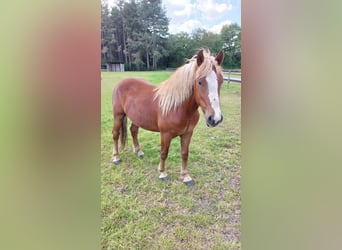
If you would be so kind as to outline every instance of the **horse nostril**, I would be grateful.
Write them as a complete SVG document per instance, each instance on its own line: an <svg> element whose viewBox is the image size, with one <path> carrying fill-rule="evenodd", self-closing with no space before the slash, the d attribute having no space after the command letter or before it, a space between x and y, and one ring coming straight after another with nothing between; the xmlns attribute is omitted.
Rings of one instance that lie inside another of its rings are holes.
<svg viewBox="0 0 342 250"><path fill-rule="evenodd" d="M214 120L213 116L209 116L208 118L208 122L212 125L214 125L215 124L215 120Z"/></svg>

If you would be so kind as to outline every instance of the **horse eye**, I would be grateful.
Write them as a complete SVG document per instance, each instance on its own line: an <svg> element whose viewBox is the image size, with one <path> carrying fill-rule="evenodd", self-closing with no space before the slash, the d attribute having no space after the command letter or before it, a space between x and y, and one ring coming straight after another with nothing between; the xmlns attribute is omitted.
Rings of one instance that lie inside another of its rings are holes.
<svg viewBox="0 0 342 250"><path fill-rule="evenodd" d="M199 81L199 83L198 81L199 85L202 85L202 82Z"/></svg>

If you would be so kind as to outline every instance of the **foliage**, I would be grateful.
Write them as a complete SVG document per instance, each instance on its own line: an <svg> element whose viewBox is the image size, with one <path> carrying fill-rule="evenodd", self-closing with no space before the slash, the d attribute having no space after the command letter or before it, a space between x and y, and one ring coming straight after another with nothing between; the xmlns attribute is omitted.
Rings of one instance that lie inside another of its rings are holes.
<svg viewBox="0 0 342 250"><path fill-rule="evenodd" d="M221 31L221 35L223 43L223 49L226 55L225 60L228 65L231 65L231 68L241 67L241 31L240 27L236 24L233 24L229 25L224 25Z"/></svg>
<svg viewBox="0 0 342 250"><path fill-rule="evenodd" d="M224 68L241 68L241 29L237 24L225 25L219 34L202 29L193 30L190 34L183 32L176 34L168 34L168 27L169 21L166 15L166 11L163 9L161 0L131 0L129 1L119 0L116 5L109 10L108 5L103 1L101 5L101 15L101 55L102 63L109 61L124 63L126 70L155 70L159 68L174 68L183 64L186 59L190 58L196 53L199 48L208 48L215 54L222 48L225 54Z"/></svg>
<svg viewBox="0 0 342 250"><path fill-rule="evenodd" d="M125 63L128 69L140 69L143 65L148 69L157 69L157 63L161 56L165 54L165 47L168 28L168 21L165 10L161 6L161 0L142 0L138 1L132 0L128 2L123 0L119 0L116 5L109 12L107 4L102 3L102 15L101 19L102 23L102 41L101 45L102 53L102 64L105 60Z"/></svg>
<svg viewBox="0 0 342 250"><path fill-rule="evenodd" d="M220 35L209 32L204 29L197 29L190 34L183 32L174 35L170 35L168 41L168 46L169 56L167 56L167 63L166 67L171 67L175 68L185 63L185 59L189 59L190 58L197 53L198 49L203 48L207 48L211 50L215 53L219 51L221 47L221 42Z"/></svg>
<svg viewBox="0 0 342 250"><path fill-rule="evenodd" d="M198 124L195 129L190 147L189 162L189 171L196 184L193 188L189 189L180 181L179 177L181 160L179 139L175 138L171 144L166 167L171 180L166 183L159 180L157 168L159 160L159 153L160 141L159 134L140 129L139 134L140 143L145 154L145 158L141 159L135 156L131 149L132 143L129 135L127 149L119 152L123 162L118 166L113 166L110 161L113 146L111 131L113 123L111 108L111 93L117 82L126 77L142 77L154 84L158 84L170 76L173 72L159 71L152 72L102 72L101 117L101 214L102 218L101 235L101 249L241 249L240 240L240 145L240 126L241 90L239 84L231 84L228 89L226 83L222 86L220 103L224 121L216 128L207 128L202 114Z"/></svg>

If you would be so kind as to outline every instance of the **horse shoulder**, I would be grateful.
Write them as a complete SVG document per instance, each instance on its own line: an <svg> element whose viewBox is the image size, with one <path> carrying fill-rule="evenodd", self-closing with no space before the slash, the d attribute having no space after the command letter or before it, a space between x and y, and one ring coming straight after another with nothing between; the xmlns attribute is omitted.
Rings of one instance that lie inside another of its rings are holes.
<svg viewBox="0 0 342 250"><path fill-rule="evenodd" d="M158 126L160 130L166 132L171 133L175 136L181 135L187 132L193 131L199 120L200 115L197 109L195 112L194 112L190 115L183 112L171 111L167 116L163 116L159 114L158 122Z"/></svg>
<svg viewBox="0 0 342 250"><path fill-rule="evenodd" d="M199 120L200 116L199 112L198 111L197 109L195 113L194 111L194 113L191 117L189 123L189 129L193 130L197 124Z"/></svg>

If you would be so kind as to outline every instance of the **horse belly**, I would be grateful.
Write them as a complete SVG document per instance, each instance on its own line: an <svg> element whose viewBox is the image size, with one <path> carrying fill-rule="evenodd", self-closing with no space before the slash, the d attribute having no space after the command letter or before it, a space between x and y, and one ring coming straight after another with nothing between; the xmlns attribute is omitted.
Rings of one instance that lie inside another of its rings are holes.
<svg viewBox="0 0 342 250"><path fill-rule="evenodd" d="M114 95L120 100L120 105L123 109L124 112L131 121L136 125L147 130L154 131L159 131L157 120L158 104L154 100L154 91L155 87L146 81L141 79L132 78L128 78L121 81L118 85L116 91L118 94Z"/></svg>
<svg viewBox="0 0 342 250"><path fill-rule="evenodd" d="M130 120L136 125L142 128L150 131L159 132L158 124L157 123L156 119L152 116L148 114L143 112L139 112L139 109L138 109L131 112L127 112L127 115Z"/></svg>
<svg viewBox="0 0 342 250"><path fill-rule="evenodd" d="M136 125L144 129L157 132L159 131L157 120L157 114L155 109L154 106L153 102L149 101L150 99L149 97L147 101L137 101L137 99L133 98L127 101L126 104L126 114L129 119Z"/></svg>

